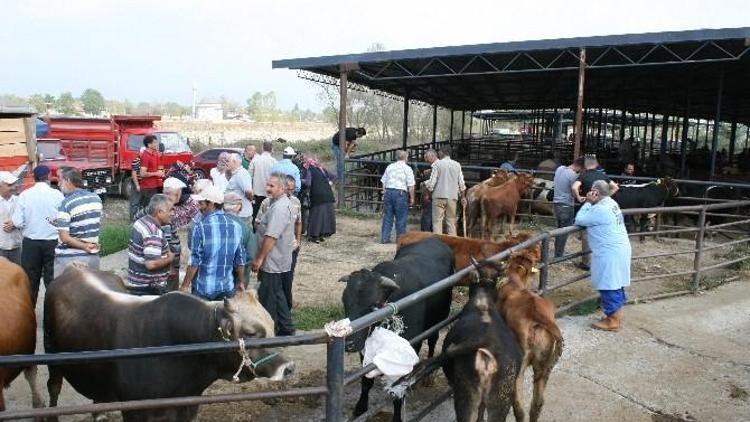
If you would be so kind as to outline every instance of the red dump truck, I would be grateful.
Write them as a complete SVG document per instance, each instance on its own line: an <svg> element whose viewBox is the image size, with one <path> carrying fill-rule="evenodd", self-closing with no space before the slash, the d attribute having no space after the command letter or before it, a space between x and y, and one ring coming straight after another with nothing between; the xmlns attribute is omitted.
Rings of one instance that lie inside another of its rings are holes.
<svg viewBox="0 0 750 422"><path fill-rule="evenodd" d="M75 118L46 116L42 118L48 126L46 136L38 140L41 161L51 168L52 182L56 181L57 170L64 166L71 166L80 170L87 188L98 193L120 194L126 197L130 194L130 180L131 162L143 146L143 138L147 135L155 135L159 141L165 169L176 161L191 162L193 155L186 141L177 132L159 131L154 126L154 122L160 120L160 116L125 116L115 115L108 119L100 118Z"/></svg>
<svg viewBox="0 0 750 422"><path fill-rule="evenodd" d="M21 187L25 188L33 185L31 169L36 163L37 152L35 118L36 112L33 108L23 105L13 105L0 102L0 170L9 171L13 173L22 180Z"/></svg>

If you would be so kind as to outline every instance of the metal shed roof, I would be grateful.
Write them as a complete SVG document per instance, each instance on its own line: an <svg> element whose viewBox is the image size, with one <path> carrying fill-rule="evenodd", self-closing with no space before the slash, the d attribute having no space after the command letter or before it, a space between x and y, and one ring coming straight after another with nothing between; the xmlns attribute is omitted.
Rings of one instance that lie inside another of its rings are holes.
<svg viewBox="0 0 750 422"><path fill-rule="evenodd" d="M646 112L681 116L690 102L690 117L712 118L716 115L717 94L720 76L723 72L722 120L750 123L750 28L728 28L513 42L390 51L273 61L272 67L302 70L338 78L340 65L356 64L358 69L350 72L349 81L389 93L456 110L507 109L575 108L580 48L586 48L586 70L585 107L594 108L626 109L630 112Z"/></svg>

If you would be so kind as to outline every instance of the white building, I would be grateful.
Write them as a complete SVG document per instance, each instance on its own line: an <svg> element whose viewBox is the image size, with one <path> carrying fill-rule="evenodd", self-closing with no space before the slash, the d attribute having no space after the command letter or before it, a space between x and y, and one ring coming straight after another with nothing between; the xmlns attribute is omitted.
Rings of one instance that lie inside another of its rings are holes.
<svg viewBox="0 0 750 422"><path fill-rule="evenodd" d="M196 120L213 121L222 121L224 117L223 114L223 107L221 103L201 103L196 106Z"/></svg>

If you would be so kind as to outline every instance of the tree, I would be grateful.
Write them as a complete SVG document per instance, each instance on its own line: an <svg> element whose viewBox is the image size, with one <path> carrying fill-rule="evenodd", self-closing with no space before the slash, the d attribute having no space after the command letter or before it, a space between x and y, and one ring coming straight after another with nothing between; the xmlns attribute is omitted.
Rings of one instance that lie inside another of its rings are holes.
<svg viewBox="0 0 750 422"><path fill-rule="evenodd" d="M75 99L70 92L64 92L59 96L55 102L55 108L58 113L65 115L75 115Z"/></svg>
<svg viewBox="0 0 750 422"><path fill-rule="evenodd" d="M93 115L98 115L105 110L105 100L101 93L94 89L89 88L85 90L82 94L80 98L84 112Z"/></svg>
<svg viewBox="0 0 750 422"><path fill-rule="evenodd" d="M47 94L32 94L28 99L28 103L36 109L38 113L46 113L49 111L49 107L53 106L55 102L54 96Z"/></svg>

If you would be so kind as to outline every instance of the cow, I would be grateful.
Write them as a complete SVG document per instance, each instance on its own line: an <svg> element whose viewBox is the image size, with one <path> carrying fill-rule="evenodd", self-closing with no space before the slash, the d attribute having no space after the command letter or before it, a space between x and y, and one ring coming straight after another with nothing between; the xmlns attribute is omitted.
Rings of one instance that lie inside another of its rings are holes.
<svg viewBox="0 0 750 422"><path fill-rule="evenodd" d="M402 247L398 250L393 260L379 263L372 270L362 269L341 278L340 281L346 283L342 298L346 316L352 321L358 318L433 284L453 274L453 254L450 248L435 237ZM449 314L451 299L451 289L446 289L400 312L406 330L399 335L407 339L412 338L446 318ZM369 392L374 383L373 379L362 377L362 385L361 394L354 410L354 417L362 415L367 411L369 404ZM361 352L369 331L363 330L346 337L346 350L350 352ZM397 398L393 401L394 406L393 421L400 421L402 417L402 400ZM428 355L432 357L439 334L437 332L428 338ZM419 354L421 342L413 346Z"/></svg>
<svg viewBox="0 0 750 422"><path fill-rule="evenodd" d="M676 183L671 178L663 178L655 181L639 185L621 185L619 190L613 195L613 199L617 202L621 209L646 208L651 208L664 206L665 202L669 199L678 197L680 192ZM640 232L645 232L648 227L648 220L647 215L642 215L638 216L631 216L627 219L629 222L638 219Z"/></svg>
<svg viewBox="0 0 750 422"><path fill-rule="evenodd" d="M533 185L530 191L531 209L533 213L544 215L554 215L554 207L551 200L547 199L554 187L553 181L540 178L534 178Z"/></svg>
<svg viewBox="0 0 750 422"><path fill-rule="evenodd" d="M501 219L501 231L503 231L504 220L506 216L509 221L509 234L512 235L515 222L515 218L519 203L521 198L524 194L533 184L533 178L529 175L525 173L519 173L506 183L499 187L487 190L481 195L479 200L481 213L483 238L491 239L494 228L494 223L496 219Z"/></svg>
<svg viewBox="0 0 750 422"><path fill-rule="evenodd" d="M440 355L421 364L410 374L398 380L395 384L409 386L426 373L441 366L453 391L456 420L460 422L472 422L484 420L485 408L488 412L488 421L505 421L511 407L515 385L522 362L522 353L513 333L495 307L497 293L495 281L487 278L481 278L470 286L468 302L460 312L459 317L446 335Z"/></svg>
<svg viewBox="0 0 750 422"><path fill-rule="evenodd" d="M468 237L468 233L471 233L479 217L480 211L480 205L478 200L483 192L488 188L500 186L509 180L508 172L498 168L491 177L473 186L467 190L465 195L467 204L466 207L466 212L467 232L463 234Z"/></svg>
<svg viewBox="0 0 750 422"><path fill-rule="evenodd" d="M540 246L536 246L511 255L506 264L507 278L499 284L496 305L499 312L515 335L521 348L523 356L521 368L516 379L513 407L516 421L526 420L523 408L523 389L524 375L528 367L533 368L534 385L530 411L530 421L534 422L539 419L544 401L544 391L551 372L562 354L563 340L561 332L555 321L555 307L553 303L528 290L529 277L540 256Z"/></svg>
<svg viewBox="0 0 750 422"><path fill-rule="evenodd" d="M21 267L13 263L4 257L0 257L0 322L0 355L34 354L36 345L36 319L34 307L31 298L31 287L28 277ZM37 371L35 366L25 368L15 367L0 367L0 411L5 411L5 405L3 392L22 371L31 388L33 408L44 406L37 385Z"/></svg>
<svg viewBox="0 0 750 422"><path fill-rule="evenodd" d="M45 300L45 349L49 353L162 346L252 338L272 337L274 333L273 321L260 304L253 290L238 292L233 298L215 302L207 302L183 292L171 292L162 296L134 296L126 293L121 279L113 274L70 264L50 285ZM241 354L233 351L196 355L160 356L59 366L50 366L49 393L51 406L56 406L64 377L76 391L97 403L104 402L162 398L199 395L217 379L231 380L236 375L240 382L260 377L281 380L293 373L295 364L282 355L262 349L242 349ZM122 411L123 421L189 421L196 416L198 405L175 408Z"/></svg>
<svg viewBox="0 0 750 422"><path fill-rule="evenodd" d="M450 247L453 252L453 264L455 271L471 266L471 257L482 259L488 258L510 247L527 240L532 236L528 233L520 233L515 236L509 237L502 241L498 242L476 239L469 239L461 237L417 231L410 231L400 237L398 241L398 248L418 242L433 237L438 239ZM471 277L467 276L456 285L470 286ZM496 276L500 274L489 273L488 276ZM493 268L487 268L486 271L490 272Z"/></svg>

